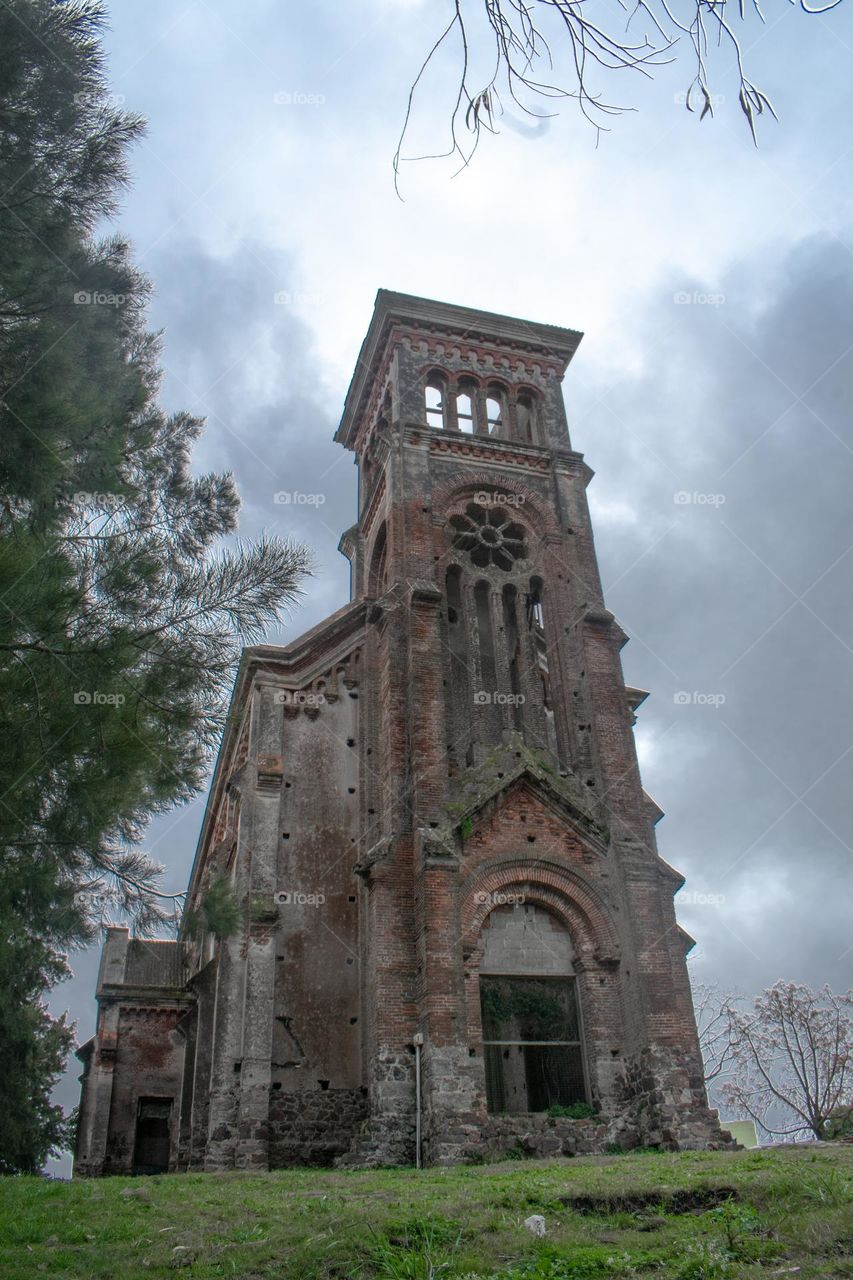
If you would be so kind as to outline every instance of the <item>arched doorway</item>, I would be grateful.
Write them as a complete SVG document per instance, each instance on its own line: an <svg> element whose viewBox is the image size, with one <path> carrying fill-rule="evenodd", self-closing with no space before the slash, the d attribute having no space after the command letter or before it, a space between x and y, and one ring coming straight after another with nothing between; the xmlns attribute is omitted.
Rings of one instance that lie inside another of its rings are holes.
<svg viewBox="0 0 853 1280"><path fill-rule="evenodd" d="M547 1111L553 1107L588 1101L580 1012L571 936L560 920L543 908L532 904L517 903L498 906L485 919L481 933L482 953L479 981L488 1112L514 1114Z"/></svg>

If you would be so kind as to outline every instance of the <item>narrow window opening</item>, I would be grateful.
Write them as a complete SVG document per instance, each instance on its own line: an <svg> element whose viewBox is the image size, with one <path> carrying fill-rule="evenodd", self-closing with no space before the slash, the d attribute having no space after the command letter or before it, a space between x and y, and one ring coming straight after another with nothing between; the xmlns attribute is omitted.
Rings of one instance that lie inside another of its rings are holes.
<svg viewBox="0 0 853 1280"><path fill-rule="evenodd" d="M427 425L441 429L445 428L445 397L443 384L436 378L427 383L425 390L425 414Z"/></svg>
<svg viewBox="0 0 853 1280"><path fill-rule="evenodd" d="M468 667L466 633L461 582L461 571L456 565L447 570L445 582L450 660L448 694L447 710L449 721L454 727L454 744L448 747L448 774L453 777L458 770L459 764L455 742L458 734L464 738L464 727L467 723L467 714L463 713L468 697Z"/></svg>
<svg viewBox="0 0 853 1280"><path fill-rule="evenodd" d="M550 678L548 647L546 636L546 613L544 599L544 586L541 578L533 577L530 581L529 592L527 599L527 621L533 637L535 657L535 669L539 679L545 716L548 747L555 756L559 756L554 708Z"/></svg>
<svg viewBox="0 0 853 1280"><path fill-rule="evenodd" d="M535 577L530 580L529 593L527 597L527 615L528 625L544 635L545 623L545 616L543 595L544 591L542 579Z"/></svg>
<svg viewBox="0 0 853 1280"><path fill-rule="evenodd" d="M464 433L474 434L474 416L473 397L470 391L466 389L459 392L456 397L456 413L459 430Z"/></svg>
<svg viewBox="0 0 853 1280"><path fill-rule="evenodd" d="M517 619L517 590L513 585L506 585L503 592L503 605L504 627L509 664L510 689L512 697L511 707L514 727L519 731L522 727L522 705L523 701L520 678L520 640Z"/></svg>
<svg viewBox="0 0 853 1280"><path fill-rule="evenodd" d="M387 586L387 531L384 524L377 537L372 558L368 580L368 586L369 594L374 598L383 595Z"/></svg>
<svg viewBox="0 0 853 1280"><path fill-rule="evenodd" d="M492 628L490 594L490 588L488 582L480 581L475 588L475 603L480 655L481 694L485 695L490 702L496 690L496 670L494 640Z"/></svg>
<svg viewBox="0 0 853 1280"><path fill-rule="evenodd" d="M503 435L503 418L502 401L498 392L492 388L486 400L487 430L488 435Z"/></svg>

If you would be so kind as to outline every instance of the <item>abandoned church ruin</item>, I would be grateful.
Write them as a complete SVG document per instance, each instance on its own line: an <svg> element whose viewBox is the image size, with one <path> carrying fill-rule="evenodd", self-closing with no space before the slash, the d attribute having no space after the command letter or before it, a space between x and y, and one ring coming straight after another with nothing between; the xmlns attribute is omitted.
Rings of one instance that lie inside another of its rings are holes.
<svg viewBox="0 0 853 1280"><path fill-rule="evenodd" d="M546 1155L655 1144L699 1148L728 1142L707 1104L685 958L692 941L676 924L672 899L683 879L657 855L654 828L662 813L641 787L631 725L644 693L625 686L619 657L626 637L602 599L585 491L592 474L569 440L561 383L581 334L380 290L335 439L354 454L359 474L358 518L339 543L352 565L352 602L288 646L254 646L243 655L188 891L188 909L196 913L211 885L227 878L242 912L234 934L148 942L111 927L100 963L97 1034L78 1051L84 1069L76 1173L86 1175L332 1164L451 1163L516 1151Z"/></svg>

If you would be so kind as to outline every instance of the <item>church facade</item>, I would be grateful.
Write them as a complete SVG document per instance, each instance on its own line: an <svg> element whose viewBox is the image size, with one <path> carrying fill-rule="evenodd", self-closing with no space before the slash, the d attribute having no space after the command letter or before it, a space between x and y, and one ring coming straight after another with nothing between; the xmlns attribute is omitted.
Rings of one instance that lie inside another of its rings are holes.
<svg viewBox="0 0 853 1280"><path fill-rule="evenodd" d="M354 454L359 474L358 519L339 544L352 566L352 602L291 644L244 651L188 889L188 918L197 917L211 885L229 885L242 923L228 937L186 931L174 942L131 939L123 928L108 930L99 974L97 1033L79 1052L83 1067L77 1174L344 1164L447 1164L514 1153L552 1155L640 1145L701 1148L729 1142L708 1108L685 957L693 941L677 926L672 899L683 879L657 854L654 827L662 813L642 789L631 726L644 693L625 686L619 657L626 637L603 600L585 491L592 472L570 444L561 383L582 335L572 331L380 290L335 439Z"/></svg>

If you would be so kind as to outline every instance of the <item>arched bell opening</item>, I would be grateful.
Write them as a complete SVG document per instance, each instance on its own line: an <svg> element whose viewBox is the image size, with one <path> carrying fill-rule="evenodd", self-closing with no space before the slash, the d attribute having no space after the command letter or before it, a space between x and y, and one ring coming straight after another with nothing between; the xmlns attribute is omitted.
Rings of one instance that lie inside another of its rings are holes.
<svg viewBox="0 0 853 1280"><path fill-rule="evenodd" d="M448 425L447 400L447 380L439 371L433 371L427 375L424 390L424 410L426 424L432 428L445 429Z"/></svg>

